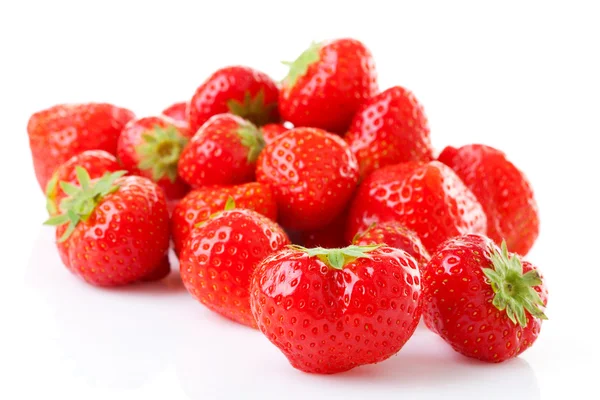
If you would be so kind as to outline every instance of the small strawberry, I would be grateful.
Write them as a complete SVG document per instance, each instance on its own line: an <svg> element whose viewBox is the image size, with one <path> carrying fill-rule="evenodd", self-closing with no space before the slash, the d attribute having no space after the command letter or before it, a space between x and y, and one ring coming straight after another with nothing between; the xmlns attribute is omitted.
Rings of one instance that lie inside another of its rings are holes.
<svg viewBox="0 0 600 400"><path fill-rule="evenodd" d="M167 116L175 120L187 123L187 112L188 102L178 102L180 103L175 103L170 106L162 111L162 115Z"/></svg>
<svg viewBox="0 0 600 400"><path fill-rule="evenodd" d="M263 135L264 140L266 144L269 144L284 133L290 130L282 124L271 123L273 124L267 124L261 127L260 129Z"/></svg>
<svg viewBox="0 0 600 400"><path fill-rule="evenodd" d="M184 149L181 155L178 168L179 174L188 184L195 188L212 185L231 185L254 181L256 161L265 144L260 131L250 122L231 114L220 114L212 117L201 127Z"/></svg>
<svg viewBox="0 0 600 400"><path fill-rule="evenodd" d="M430 259L430 255L425 248L416 234L399 223L394 221L389 221L377 224L373 224L366 230L357 234L353 240L353 244L363 246L382 244L405 251L413 257L418 263L420 267L424 266Z"/></svg>
<svg viewBox="0 0 600 400"><path fill-rule="evenodd" d="M165 198L162 190L148 179L134 176L121 177L126 171L105 174L102 178L92 181L86 170L80 167L76 167L79 186L64 182L59 183L63 191L69 196L61 201L60 208L62 214L50 218L45 224L57 226L57 231L59 250L67 253L61 255L67 267L90 284L101 286L114 286L127 284L149 277L158 270L164 271L164 264L168 262L167 253L169 246L169 221Z"/></svg>
<svg viewBox="0 0 600 400"><path fill-rule="evenodd" d="M361 177L365 177L373 171L387 165L411 161L423 161L427 162L433 159L428 123L422 107L411 92L397 85L373 97L361 105L354 117L345 138L353 152L356 156L361 170Z"/></svg>
<svg viewBox="0 0 600 400"><path fill-rule="evenodd" d="M188 185L178 176L177 169L179 158L184 147L192 135L185 123L163 116L147 117L130 121L124 128L119 138L118 147L118 156L124 168L132 174L143 176L152 180L163 189L168 200L182 198L189 190Z"/></svg>
<svg viewBox="0 0 600 400"><path fill-rule="evenodd" d="M498 244L505 240L509 250L525 256L536 241L539 231L539 221L538 210L532 189L525 175L513 164L506 157L504 153L491 147L478 144L474 144L457 148L447 146L439 156L438 160L451 167L478 199L487 215L488 223L487 235Z"/></svg>
<svg viewBox="0 0 600 400"><path fill-rule="evenodd" d="M352 203L347 224L346 238L350 240L357 233L367 228L373 223L396 221L416 233L427 250L433 252L439 244L449 238L466 233L486 233L486 217L479 203L473 194L462 182L450 168L436 161L427 163L409 162L385 167L375 171L362 182Z"/></svg>
<svg viewBox="0 0 600 400"><path fill-rule="evenodd" d="M272 122L278 122L279 118L277 106L279 91L275 82L265 74L250 68L241 66L233 66L220 69L211 75L196 91L189 104L188 115L188 120L191 130L195 132L210 118L215 115L225 113L235 114L260 126Z"/></svg>
<svg viewBox="0 0 600 400"><path fill-rule="evenodd" d="M331 248L340 248L345 247L350 243L345 240L345 225L348 213L346 209L345 211L341 213L331 222L326 226L320 229L315 230L303 231L300 232L300 243L305 247L312 248L316 247Z"/></svg>
<svg viewBox="0 0 600 400"><path fill-rule="evenodd" d="M543 312L547 302L547 290L537 268L508 251L505 243L499 248L488 238L477 235L466 235L450 239L441 245L423 272L423 318L428 327L437 333L457 351L466 356L489 362L500 362L517 356L530 347L539 336L542 320L547 318Z"/></svg>
<svg viewBox="0 0 600 400"><path fill-rule="evenodd" d="M279 137L265 148L258 159L256 173L257 181L270 186L278 204L279 220L284 227L295 230L311 230L323 228L336 218L343 210L353 193L358 181L358 166L355 158L344 141L340 137L316 128L295 128Z"/></svg>
<svg viewBox="0 0 600 400"><path fill-rule="evenodd" d="M339 134L344 133L350 124L353 116L362 102L376 94L378 89L376 72L373 58L369 50L359 41L352 39L339 39L321 43L314 43L293 62L288 64L291 69L283 82L279 98L279 109L282 117L297 126L315 127Z"/></svg>
<svg viewBox="0 0 600 400"><path fill-rule="evenodd" d="M284 231L273 221L253 211L245 209L236 209L233 201L230 197L224 211L218 213L192 230L186 240L181 252L180 263L181 276L187 290L199 301L213 311L244 325L256 327L249 305L249 284L251 276L258 263L268 255L290 243Z"/></svg>
<svg viewBox="0 0 600 400"><path fill-rule="evenodd" d="M193 227L199 223L207 220L214 214L224 209L228 198L232 198L235 202L237 208L243 208L255 211L274 221L277 217L277 207L271 191L269 187L255 182L235 186L223 187L208 187L192 190L176 205L171 218L171 230L176 254L180 254L184 241Z"/></svg>
<svg viewBox="0 0 600 400"><path fill-rule="evenodd" d="M388 247L370 246L351 246L341 249L308 249L295 246L286 249L267 257L256 269L250 285L252 312L262 333L283 352L293 367L306 372L328 374L342 372L360 365L380 362L397 353L415 331L421 315L420 297L421 287L417 262L404 251Z"/></svg>

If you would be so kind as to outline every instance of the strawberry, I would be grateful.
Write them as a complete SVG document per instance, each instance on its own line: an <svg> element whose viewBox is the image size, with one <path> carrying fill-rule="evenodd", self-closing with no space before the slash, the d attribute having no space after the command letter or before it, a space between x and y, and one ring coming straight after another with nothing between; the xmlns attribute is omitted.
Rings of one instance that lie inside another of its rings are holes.
<svg viewBox="0 0 600 400"><path fill-rule="evenodd" d="M161 114L169 117L175 120L187 123L187 112L188 102L179 102L173 104L167 108L163 110Z"/></svg>
<svg viewBox="0 0 600 400"><path fill-rule="evenodd" d="M217 114L232 113L248 120L259 126L272 122L279 122L277 105L279 90L275 82L265 74L250 68L242 66L232 66L220 69L211 75L196 91L189 104L188 115L188 120L191 130L195 132L210 118Z"/></svg>
<svg viewBox="0 0 600 400"><path fill-rule="evenodd" d="M547 302L547 292L541 275L536 267L508 251L504 241L500 250L488 237L476 235L466 235L453 238L442 244L423 271L423 318L428 327L437 333L457 351L466 356L489 362L500 362L517 356L531 346L539 335L542 320L546 318L543 311Z"/></svg>
<svg viewBox="0 0 600 400"><path fill-rule="evenodd" d="M223 210L229 197L233 198L237 207L253 210L274 221L277 217L277 207L271 191L269 187L255 182L240 185L227 187L208 187L192 190L176 205L171 220L171 229L175 252L179 255L184 242L193 227L199 223L207 220L214 214Z"/></svg>
<svg viewBox="0 0 600 400"><path fill-rule="evenodd" d="M433 159L427 119L421 106L411 92L399 86L395 86L373 97L361 105L354 117L345 138L360 164L361 177L365 177L373 171L387 165L411 161L423 161L427 162Z"/></svg>
<svg viewBox="0 0 600 400"><path fill-rule="evenodd" d="M268 144L275 140L278 137L289 130L282 124L271 123L273 124L267 124L261 127L260 129L263 135L263 138L266 144Z"/></svg>
<svg viewBox="0 0 600 400"><path fill-rule="evenodd" d="M189 190L188 185L178 176L177 167L181 152L191 136L191 132L187 128L187 124L164 116L148 117L132 120L125 126L119 138L118 145L118 156L124 168L132 174L143 176L152 180L163 189L168 200L182 198Z"/></svg>
<svg viewBox="0 0 600 400"><path fill-rule="evenodd" d="M525 256L536 241L539 231L539 219L537 206L532 189L525 175L513 164L506 157L504 153L491 147L478 144L473 144L458 148L446 147L439 156L439 160L453 169L479 200L487 216L488 222L487 235L498 244L505 240L509 250Z"/></svg>
<svg viewBox="0 0 600 400"><path fill-rule="evenodd" d="M388 247L370 246L351 246L340 249L308 249L295 246L276 253L266 258L257 268L251 282L251 309L261 332L284 353L293 367L306 372L328 374L345 371L360 365L380 362L397 353L415 331L421 315L420 296L421 288L417 262L404 251Z"/></svg>
<svg viewBox="0 0 600 400"><path fill-rule="evenodd" d="M300 236L300 241L304 247L313 248L313 247L334 248L340 248L345 247L350 243L345 240L345 225L348 213L346 209L345 211L341 213L331 222L326 226L317 230L301 231Z"/></svg>
<svg viewBox="0 0 600 400"><path fill-rule="evenodd" d="M168 214L164 195L161 189L148 179L135 176L121 177L126 171L105 174L102 178L92 181L86 170L78 166L76 170L79 186L64 182L59 182L61 187L69 197L62 200L60 206L62 214L50 218L45 224L57 226L57 240L65 266L91 284L101 286L115 286L128 284L152 275L157 271L164 271L169 244Z"/></svg>
<svg viewBox="0 0 600 400"><path fill-rule="evenodd" d="M450 168L436 161L427 163L410 162L385 167L374 172L362 182L352 203L347 224L346 237L349 241L357 232L363 231L373 223L396 221L416 233L427 250L432 253L439 244L449 238L466 233L486 233L486 217L479 203L473 194L462 182Z"/></svg>
<svg viewBox="0 0 600 400"><path fill-rule="evenodd" d="M352 39L340 39L321 43L314 43L292 63L286 63L291 68L283 83L279 98L279 109L282 117L297 126L315 127L339 134L344 133L350 124L353 116L362 102L376 94L378 89L375 65L370 51L359 41Z"/></svg>
<svg viewBox="0 0 600 400"><path fill-rule="evenodd" d="M128 121L134 118L132 111L109 104L99 103L88 103L86 104L68 104L58 105L35 113L30 117L27 128L35 172L39 184L44 190L56 167L65 162L73 156L87 150L104 150L112 154L116 154L117 142L122 129Z"/></svg>
<svg viewBox="0 0 600 400"><path fill-rule="evenodd" d="M224 211L218 213L192 230L185 242L180 256L180 273L185 286L192 296L210 309L239 323L252 327L257 327L250 311L249 298L249 286L250 278L255 268L265 257L289 244L289 240L283 230L273 221L256 212L245 209L235 209L234 200L230 197Z"/></svg>
<svg viewBox="0 0 600 400"><path fill-rule="evenodd" d="M384 244L390 247L397 248L405 251L409 254L416 260L420 267L424 266L429 261L430 256L417 235L412 231L408 229L401 224L395 221L390 221L377 224L373 224L366 230L357 234L353 240L353 244L361 246Z"/></svg>
<svg viewBox="0 0 600 400"><path fill-rule="evenodd" d="M332 221L343 211L346 204L351 197L358 181L358 166L355 158L344 141L337 136L316 128L295 128L279 137L266 147L259 157L257 164L256 177L258 182L271 186L278 205L279 220L284 227L295 230L311 230L323 228Z"/></svg>
<svg viewBox="0 0 600 400"><path fill-rule="evenodd" d="M195 188L212 185L230 185L254 181L256 161L265 144L260 131L250 122L231 114L220 114L212 117L200 128L182 152L179 162L178 171L180 176L189 184Z"/></svg>

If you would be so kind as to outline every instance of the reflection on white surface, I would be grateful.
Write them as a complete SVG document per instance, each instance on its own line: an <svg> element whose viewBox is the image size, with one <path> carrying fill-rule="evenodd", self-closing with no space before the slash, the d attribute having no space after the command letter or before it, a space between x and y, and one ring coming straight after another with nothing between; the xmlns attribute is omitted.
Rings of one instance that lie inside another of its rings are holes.
<svg viewBox="0 0 600 400"><path fill-rule="evenodd" d="M332 376L309 375L295 370L289 366L285 357L258 332L222 318L204 308L189 296L175 273L163 281L115 289L100 289L89 286L70 274L60 263L54 249L50 230L44 230L36 243L27 274L27 282L53 314L56 329L40 329L41 340L48 340L56 345L65 360L43 359L48 365L56 365L56 379L64 379L66 386L73 379L89 388L89 394L102 389L136 398L150 386L167 386L167 392L184 393L191 399L237 398L288 399L324 398L363 399L370 397L381 398L434 399L440 398L481 399L540 399L540 393L534 372L524 359L516 359L496 366L470 360L455 353L442 340L422 326L399 354L380 364L360 367L345 373ZM51 358L52 351L44 354Z"/></svg>

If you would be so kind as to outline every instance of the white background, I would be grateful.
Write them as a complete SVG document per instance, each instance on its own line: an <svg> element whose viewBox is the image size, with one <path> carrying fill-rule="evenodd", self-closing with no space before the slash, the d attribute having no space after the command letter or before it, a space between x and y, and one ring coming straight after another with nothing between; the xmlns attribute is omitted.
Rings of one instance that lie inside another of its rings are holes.
<svg viewBox="0 0 600 400"><path fill-rule="evenodd" d="M597 396L598 347L597 334L599 260L598 159L600 71L600 23L592 2L496 2L415 2L410 5L395 1L255 1L136 2L106 1L3 1L0 6L1 225L2 267L0 297L0 398L122 399L321 398L505 398L516 399L591 398ZM260 334L228 322L206 311L189 297L174 275L164 283L114 290L98 290L82 284L62 267L52 245L52 231L39 226L45 217L44 201L33 175L26 133L27 118L33 112L60 102L107 101L133 109L140 117L158 112L172 102L190 98L196 86L215 69L228 64L247 64L281 79L286 71L279 61L294 59L313 40L349 36L363 40L375 55L382 90L396 83L411 88L427 109L434 144L440 151L446 144L486 143L505 150L511 159L526 172L536 192L542 219L541 234L528 259L544 270L550 290L549 316L537 344L518 359L499 365L486 365L458 357L439 338L420 327L405 349L387 362L331 377L302 374L289 367L284 357Z"/></svg>

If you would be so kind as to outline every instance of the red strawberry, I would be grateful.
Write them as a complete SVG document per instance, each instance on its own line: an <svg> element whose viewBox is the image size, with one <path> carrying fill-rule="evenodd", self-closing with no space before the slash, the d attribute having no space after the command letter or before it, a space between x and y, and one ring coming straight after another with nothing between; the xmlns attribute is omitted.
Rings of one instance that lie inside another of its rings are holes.
<svg viewBox="0 0 600 400"><path fill-rule="evenodd" d="M212 185L227 185L244 183L254 180L256 160L265 145L260 131L250 122L231 114L220 114L212 117L200 128L183 151L180 158L178 170L181 177L194 188Z"/></svg>
<svg viewBox="0 0 600 400"><path fill-rule="evenodd" d="M120 136L118 144L118 155L123 167L133 174L143 176L154 181L163 189L168 200L182 198L189 190L189 186L177 175L177 166L181 152L191 136L191 132L187 128L187 124L164 116L147 117L130 121L124 128Z"/></svg>
<svg viewBox="0 0 600 400"><path fill-rule="evenodd" d="M277 124L273 123L265 125L260 128L263 135L264 140L266 144L269 144L284 133L290 130L282 124Z"/></svg>
<svg viewBox="0 0 600 400"><path fill-rule="evenodd" d="M351 246L341 249L302 248L286 249L266 258L257 268L251 282L251 308L259 328L267 338L283 352L293 367L306 372L329 374L345 371L360 365L375 363L385 360L399 351L414 332L421 315L420 296L421 289L419 273L416 261L404 251L388 247L368 246Z"/></svg>
<svg viewBox="0 0 600 400"><path fill-rule="evenodd" d="M279 109L282 117L297 126L316 127L332 132L341 134L345 132L360 104L377 93L377 76L372 55L362 43L353 39L339 39L331 41L313 44L296 59L293 63L289 63L290 70L283 83L279 98Z"/></svg>
<svg viewBox="0 0 600 400"><path fill-rule="evenodd" d="M450 168L439 162L434 161L429 163L410 162L385 167L374 172L362 182L351 205L345 238L350 239L357 233L369 227L372 223L396 221L416 233L427 250L433 252L439 244L449 238L466 233L486 233L486 216L475 197Z"/></svg>
<svg viewBox="0 0 600 400"><path fill-rule="evenodd" d="M474 144L458 148L446 147L439 157L439 161L451 167L475 195L481 204L487 216L488 222L487 235L498 244L505 240L510 251L525 255L533 245L539 233L539 219L537 206L532 189L525 175L507 159L504 153L489 146Z"/></svg>
<svg viewBox="0 0 600 400"><path fill-rule="evenodd" d="M270 122L278 122L279 118L277 106L279 91L275 82L265 74L250 68L241 66L231 66L219 70L212 74L196 91L189 104L188 121L193 132L197 131L209 118L217 114L230 113L240 116L260 126Z"/></svg>
<svg viewBox="0 0 600 400"><path fill-rule="evenodd" d="M266 147L258 159L256 175L258 181L271 186L278 205L279 219L282 225L289 229L306 230L320 229L326 226L341 212L352 195L358 180L358 166L355 158L344 141L337 136L316 128L295 128L278 138Z"/></svg>
<svg viewBox="0 0 600 400"><path fill-rule="evenodd" d="M168 215L165 198L162 190L148 179L134 176L121 177L125 170L105 175L100 179L92 181L84 168L75 167L80 187L64 182L60 186L69 196L60 203L61 215L50 218L45 224L57 226L59 250L65 252L62 256L66 266L89 283L100 286L114 286L127 284L147 277L159 270L164 271L169 243Z"/></svg>
<svg viewBox="0 0 600 400"><path fill-rule="evenodd" d="M255 182L240 185L227 187L207 187L193 190L184 197L175 207L171 220L171 229L175 252L179 254L188 235L194 225L207 220L214 214L223 210L229 197L233 199L237 207L253 210L275 221L277 217L277 207L271 191L269 187Z"/></svg>
<svg viewBox="0 0 600 400"><path fill-rule="evenodd" d="M547 302L547 292L542 277L536 267L525 261L521 261L517 255L508 252L505 243L499 248L488 238L477 235L466 235L451 239L442 244L423 272L423 315L425 323L456 350L466 356L489 362L500 362L517 356L531 346L539 335L542 319L546 319L543 310Z"/></svg>
<svg viewBox="0 0 600 400"><path fill-rule="evenodd" d="M250 311L249 298L249 284L251 276L258 263L268 255L290 243L284 231L273 221L253 211L245 209L232 209L234 202L230 199L223 212L219 213L192 230L185 242L180 259L181 276L187 290L199 301L210 309L241 324L257 327Z"/></svg>
<svg viewBox="0 0 600 400"><path fill-rule="evenodd" d="M162 114L178 121L187 123L187 112L188 102L178 102L180 103L175 103L170 106L162 111Z"/></svg>
<svg viewBox="0 0 600 400"><path fill-rule="evenodd" d="M300 234L300 241L303 246L310 248L316 247L331 248L340 248L345 247L350 243L345 240L345 225L348 213L346 209L345 211L341 213L331 222L326 226L318 230L302 231Z"/></svg>
<svg viewBox="0 0 600 400"><path fill-rule="evenodd" d="M131 111L110 104L94 103L78 104L57 105L34 114L30 117L27 128L35 172L39 184L44 190L56 167L85 150L104 150L112 154L116 154L117 142L122 129L127 122L135 117Z"/></svg>
<svg viewBox="0 0 600 400"><path fill-rule="evenodd" d="M345 139L358 160L362 177L366 176L375 170L387 165L411 161L423 161L427 162L433 159L427 119L421 106L411 92L397 85L364 102L355 114Z"/></svg>
<svg viewBox="0 0 600 400"><path fill-rule="evenodd" d="M394 221L389 221L372 225L364 231L356 235L353 240L353 244L363 246L382 244L405 251L413 257L418 263L420 267L425 265L431 257L416 234L399 223Z"/></svg>

